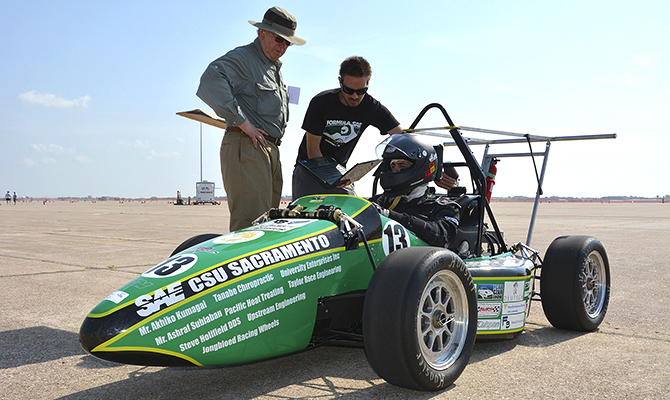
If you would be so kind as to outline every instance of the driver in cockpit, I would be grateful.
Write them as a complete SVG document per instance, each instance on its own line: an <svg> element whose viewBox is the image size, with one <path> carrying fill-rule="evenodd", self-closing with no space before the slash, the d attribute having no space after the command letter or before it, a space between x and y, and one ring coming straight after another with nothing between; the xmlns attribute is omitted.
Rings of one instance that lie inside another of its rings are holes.
<svg viewBox="0 0 670 400"><path fill-rule="evenodd" d="M382 157L382 166L378 175L384 192L369 199L377 208L381 214L398 222L413 232L421 239L432 246L447 248L457 235L461 207L446 196L437 195L434 188L427 185L434 180L442 187L454 185L453 179L440 179L442 166L438 152L435 147L424 142L419 136L412 134L393 135L384 149Z"/></svg>

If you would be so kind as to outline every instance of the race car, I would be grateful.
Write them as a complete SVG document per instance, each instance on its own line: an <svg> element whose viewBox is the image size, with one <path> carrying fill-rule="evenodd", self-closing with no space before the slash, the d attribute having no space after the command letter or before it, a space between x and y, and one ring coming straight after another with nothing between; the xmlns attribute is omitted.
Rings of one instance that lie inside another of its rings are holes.
<svg viewBox="0 0 670 400"><path fill-rule="evenodd" d="M82 349L98 358L119 363L159 366L221 366L260 361L327 344L362 346L373 371L393 385L418 390L441 390L451 385L467 366L476 338L512 338L523 330L531 301L540 300L547 318L556 328L583 331L596 331L606 314L610 293L609 261L602 243L590 236L562 236L554 240L543 258L524 242L508 246L489 206L493 157L486 157L480 166L465 139L440 104L426 106L407 131L422 132L416 126L428 109L440 109L450 126L444 127L464 158L462 162L444 164L444 168L466 168L472 179L472 190L454 189L448 194L461 208L459 231L449 249L429 246L404 226L384 216L365 198L342 195L315 195L294 200L284 209L271 209L252 226L226 234L200 234L178 245L171 256L109 295L86 316L79 331Z"/></svg>

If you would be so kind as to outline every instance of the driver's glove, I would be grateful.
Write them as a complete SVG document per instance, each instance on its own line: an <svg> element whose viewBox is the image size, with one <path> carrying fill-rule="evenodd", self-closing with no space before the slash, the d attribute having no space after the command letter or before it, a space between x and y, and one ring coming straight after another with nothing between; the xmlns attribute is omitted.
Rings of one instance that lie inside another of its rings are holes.
<svg viewBox="0 0 670 400"><path fill-rule="evenodd" d="M389 210L385 208L382 207L376 203L372 202L371 204L375 206L375 207L379 213L381 215L388 218L389 216Z"/></svg>

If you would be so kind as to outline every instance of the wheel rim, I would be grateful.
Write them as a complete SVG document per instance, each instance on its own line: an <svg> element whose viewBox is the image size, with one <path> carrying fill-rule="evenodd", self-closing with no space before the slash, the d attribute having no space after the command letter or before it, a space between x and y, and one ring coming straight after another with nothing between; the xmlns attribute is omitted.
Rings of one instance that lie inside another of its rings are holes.
<svg viewBox="0 0 670 400"><path fill-rule="evenodd" d="M606 295L607 275L602 257L599 252L594 251L589 254L582 267L579 277L580 282L582 286L582 298L586 313L593 319L597 318L602 311L604 304Z"/></svg>
<svg viewBox="0 0 670 400"><path fill-rule="evenodd" d="M439 271L431 277L422 294L418 310L417 327L418 342L424 359L434 370L445 370L453 364L461 353L467 337L469 318L469 312L466 293L462 283L456 274L450 271Z"/></svg>

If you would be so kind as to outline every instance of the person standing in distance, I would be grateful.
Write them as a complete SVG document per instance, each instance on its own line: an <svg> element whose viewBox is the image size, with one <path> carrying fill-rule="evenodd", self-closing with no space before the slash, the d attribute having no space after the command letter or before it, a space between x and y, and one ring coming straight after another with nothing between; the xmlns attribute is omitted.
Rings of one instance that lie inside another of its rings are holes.
<svg viewBox="0 0 670 400"><path fill-rule="evenodd" d="M332 157L340 164L345 166L365 129L370 125L379 129L381 134L398 134L403 132L399 123L385 106L371 96L368 92L371 75L371 66L363 57L353 56L344 60L341 64L338 78L340 87L319 93L310 101L302 127L305 133L300 146L292 178L292 196L294 200L300 197L313 194L337 193L355 195L352 185L344 185L334 188L326 188L298 163L298 161L320 157Z"/></svg>
<svg viewBox="0 0 670 400"><path fill-rule="evenodd" d="M213 109L216 114L225 119L227 126L220 149L221 170L230 214L229 231L234 231L250 226L254 219L269 209L279 206L283 182L281 168L279 149L289 116L287 91L280 70L283 64L279 60L291 44L302 45L307 41L296 36L297 21L295 17L280 7L272 7L265 13L262 22L248 21L257 28L257 38L250 44L235 48L211 63L202 75L196 95Z"/></svg>

